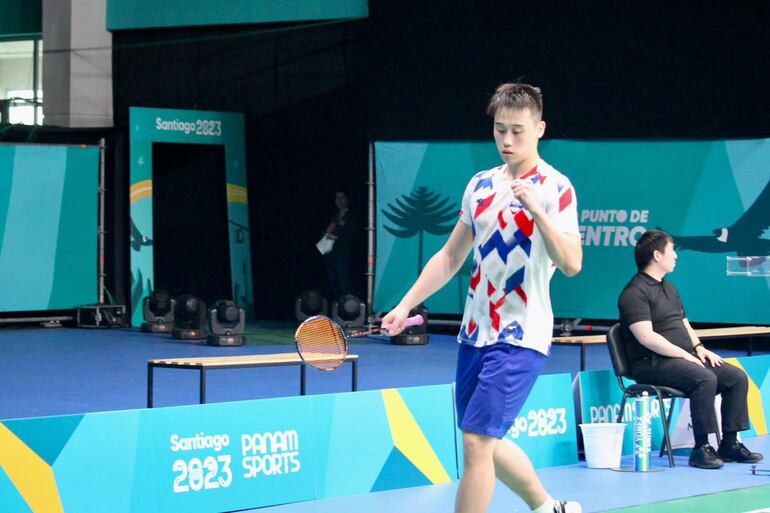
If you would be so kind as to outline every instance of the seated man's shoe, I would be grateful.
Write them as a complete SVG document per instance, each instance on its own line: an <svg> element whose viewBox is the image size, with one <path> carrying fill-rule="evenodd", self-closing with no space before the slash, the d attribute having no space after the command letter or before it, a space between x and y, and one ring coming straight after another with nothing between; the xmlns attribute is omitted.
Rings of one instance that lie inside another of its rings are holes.
<svg viewBox="0 0 770 513"><path fill-rule="evenodd" d="M689 466L705 469L718 469L722 467L724 463L717 454L713 447L708 444L705 444L693 449L689 458Z"/></svg>
<svg viewBox="0 0 770 513"><path fill-rule="evenodd" d="M718 451L719 458L726 462L751 463L755 463L763 459L763 454L752 452L741 443L737 441L730 443L724 443L720 444Z"/></svg>

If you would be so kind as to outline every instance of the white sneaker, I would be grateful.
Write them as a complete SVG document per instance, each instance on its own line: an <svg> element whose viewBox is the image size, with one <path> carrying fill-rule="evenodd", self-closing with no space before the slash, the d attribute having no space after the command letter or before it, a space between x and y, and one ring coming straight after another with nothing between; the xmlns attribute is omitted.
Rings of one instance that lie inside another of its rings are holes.
<svg viewBox="0 0 770 513"><path fill-rule="evenodd" d="M579 502L569 501L562 501L556 500L554 504L554 513L582 513L582 507Z"/></svg>

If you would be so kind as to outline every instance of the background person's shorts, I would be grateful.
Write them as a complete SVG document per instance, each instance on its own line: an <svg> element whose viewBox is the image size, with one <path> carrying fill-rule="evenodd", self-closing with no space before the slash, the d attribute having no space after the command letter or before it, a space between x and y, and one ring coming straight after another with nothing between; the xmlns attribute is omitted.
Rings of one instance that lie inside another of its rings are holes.
<svg viewBox="0 0 770 513"><path fill-rule="evenodd" d="M458 426L460 430L502 439L513 424L542 369L547 357L537 351L504 343L497 343L489 346L479 348L468 344L460 344L456 376L456 404L458 416Z"/></svg>

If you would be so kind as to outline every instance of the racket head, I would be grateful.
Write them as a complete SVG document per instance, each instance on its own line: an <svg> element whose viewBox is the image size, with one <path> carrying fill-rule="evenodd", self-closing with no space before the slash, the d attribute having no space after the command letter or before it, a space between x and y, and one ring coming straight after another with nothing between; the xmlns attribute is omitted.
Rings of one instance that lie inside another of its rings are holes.
<svg viewBox="0 0 770 513"><path fill-rule="evenodd" d="M301 323L295 333L295 344L299 355L305 363L323 371L333 371L343 363L348 351L347 339L339 325L327 317L318 315L310 317Z"/></svg>

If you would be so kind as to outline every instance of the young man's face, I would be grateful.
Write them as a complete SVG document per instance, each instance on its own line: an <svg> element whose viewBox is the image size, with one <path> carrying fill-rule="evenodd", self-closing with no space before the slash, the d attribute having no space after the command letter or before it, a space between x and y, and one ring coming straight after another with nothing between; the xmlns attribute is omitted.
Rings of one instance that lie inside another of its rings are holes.
<svg viewBox="0 0 770 513"><path fill-rule="evenodd" d="M674 248L674 242L668 241L663 251L664 252L658 252L659 258L657 261L658 264L665 273L670 273L674 270L678 256Z"/></svg>
<svg viewBox="0 0 770 513"><path fill-rule="evenodd" d="M517 109L503 108L498 111L494 119L494 136L498 151L502 158L510 168L515 168L522 164L526 164L537 155L537 145L544 132L545 123L532 113L529 108Z"/></svg>

